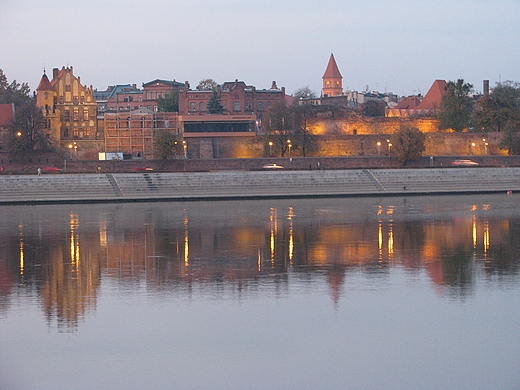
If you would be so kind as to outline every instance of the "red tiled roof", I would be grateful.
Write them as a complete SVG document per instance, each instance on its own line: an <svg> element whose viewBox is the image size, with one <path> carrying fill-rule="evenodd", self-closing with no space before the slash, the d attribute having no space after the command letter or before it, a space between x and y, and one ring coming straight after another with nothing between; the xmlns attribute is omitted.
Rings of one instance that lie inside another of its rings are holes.
<svg viewBox="0 0 520 390"><path fill-rule="evenodd" d="M41 90L51 90L52 88L52 86L46 74L44 73L38 86L36 90L38 91Z"/></svg>
<svg viewBox="0 0 520 390"><path fill-rule="evenodd" d="M416 108L418 110L437 110L440 108L440 104L443 96L446 92L446 88L447 84L445 80L435 80L433 84L421 102Z"/></svg>
<svg viewBox="0 0 520 390"><path fill-rule="evenodd" d="M395 107L392 108L396 109L415 109L420 103L420 99L416 96L412 96L410 97L406 97L401 100Z"/></svg>
<svg viewBox="0 0 520 390"><path fill-rule="evenodd" d="M337 65L334 57L332 53L331 54L328 65L325 72L323 76L323 78L342 78L342 76Z"/></svg>
<svg viewBox="0 0 520 390"><path fill-rule="evenodd" d="M12 104L0 104L0 127L10 125L14 117L14 105Z"/></svg>

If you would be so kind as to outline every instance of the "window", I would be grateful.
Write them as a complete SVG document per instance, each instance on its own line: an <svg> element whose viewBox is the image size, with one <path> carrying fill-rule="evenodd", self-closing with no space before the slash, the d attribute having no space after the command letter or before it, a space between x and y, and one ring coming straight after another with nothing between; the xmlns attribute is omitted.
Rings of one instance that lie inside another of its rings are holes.
<svg viewBox="0 0 520 390"><path fill-rule="evenodd" d="M263 102L258 102L258 111L263 111Z"/></svg>
<svg viewBox="0 0 520 390"><path fill-rule="evenodd" d="M240 102L234 102L233 109L235 111L240 111Z"/></svg>
<svg viewBox="0 0 520 390"><path fill-rule="evenodd" d="M190 111L192 112L196 111L196 109L195 102L190 102Z"/></svg>
<svg viewBox="0 0 520 390"><path fill-rule="evenodd" d="M48 97L48 92L45 92L44 95L44 97L47 101Z"/></svg>
<svg viewBox="0 0 520 390"><path fill-rule="evenodd" d="M270 107L271 103L272 102L266 102L266 109Z"/></svg>
<svg viewBox="0 0 520 390"><path fill-rule="evenodd" d="M200 102L199 105L199 110L200 112L204 112L205 111L204 106L204 102Z"/></svg>
<svg viewBox="0 0 520 390"><path fill-rule="evenodd" d="M65 91L68 92L72 91L71 90L71 86L70 85L66 85L65 87Z"/></svg>
<svg viewBox="0 0 520 390"><path fill-rule="evenodd" d="M80 103L83 104L85 103L85 98L86 97L82 96L80 98Z"/></svg>
<svg viewBox="0 0 520 390"><path fill-rule="evenodd" d="M89 111L88 109L84 109L83 114L83 120L86 121L89 119Z"/></svg>
<svg viewBox="0 0 520 390"><path fill-rule="evenodd" d="M64 98L65 97L61 96L59 98L59 104L63 104L64 102Z"/></svg>
<svg viewBox="0 0 520 390"><path fill-rule="evenodd" d="M79 111L76 107L73 112L73 121L78 121L79 119Z"/></svg>
<svg viewBox="0 0 520 390"><path fill-rule="evenodd" d="M73 100L74 100L73 104L76 105L79 103L79 100L77 96L74 96Z"/></svg>
<svg viewBox="0 0 520 390"><path fill-rule="evenodd" d="M65 128L63 134L64 138L68 138L69 136L69 129L67 128Z"/></svg>
<svg viewBox="0 0 520 390"><path fill-rule="evenodd" d="M64 120L66 121L70 121L70 112L69 110L65 110L64 115Z"/></svg>

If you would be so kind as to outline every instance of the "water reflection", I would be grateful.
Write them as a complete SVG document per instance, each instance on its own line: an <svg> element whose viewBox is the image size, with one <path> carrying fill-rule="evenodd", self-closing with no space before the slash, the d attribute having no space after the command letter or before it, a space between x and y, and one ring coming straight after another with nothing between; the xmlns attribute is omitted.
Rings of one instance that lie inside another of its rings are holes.
<svg viewBox="0 0 520 390"><path fill-rule="evenodd" d="M108 280L123 288L145 286L148 291L178 291L188 294L195 289L213 294L240 297L260 293L262 286L274 286L277 292L286 290L292 278L309 281L325 277L334 306L339 306L346 278L352 273L361 274L367 279L384 277L397 267L411 274L426 275L439 294L458 299L469 297L479 279L516 284L520 262L519 249L516 239L520 225L520 212L516 207L518 198L494 196L473 197L469 203L461 197L389 199L350 199L196 203L188 204L170 203L101 205L4 207L1 217L0 246L0 310L7 310L9 301L21 291L36 291L49 325L56 323L58 327L75 328L90 309L94 311L102 280Z"/></svg>

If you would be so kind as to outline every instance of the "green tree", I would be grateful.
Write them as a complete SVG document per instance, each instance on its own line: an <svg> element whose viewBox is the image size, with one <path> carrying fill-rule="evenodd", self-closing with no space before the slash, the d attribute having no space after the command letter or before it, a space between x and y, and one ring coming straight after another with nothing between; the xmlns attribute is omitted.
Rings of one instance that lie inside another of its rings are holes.
<svg viewBox="0 0 520 390"><path fill-rule="evenodd" d="M439 128L442 129L452 129L457 132L460 132L469 127L473 112L473 100L469 95L473 87L470 83L464 83L464 79L459 79L455 82L450 80L447 84L446 91L441 100L440 111L438 115L440 121Z"/></svg>
<svg viewBox="0 0 520 390"><path fill-rule="evenodd" d="M209 91L217 89L218 85L218 83L212 79L210 78L208 79L204 79L199 82L196 88L196 90L200 90Z"/></svg>
<svg viewBox="0 0 520 390"><path fill-rule="evenodd" d="M405 125L401 125L399 129L392 135L391 140L393 149L399 161L403 162L406 166L407 161L412 161L418 159L422 156L422 153L425 149L425 136L418 128Z"/></svg>
<svg viewBox="0 0 520 390"><path fill-rule="evenodd" d="M178 112L179 110L179 91L175 90L170 93L166 94L165 96L158 99L156 101L158 104L158 111L161 112Z"/></svg>
<svg viewBox="0 0 520 390"><path fill-rule="evenodd" d="M52 147L52 140L49 135L45 130L45 119L41 111L31 101L19 107L16 111L14 121L8 136L7 143L7 151L14 157L21 157L35 150L50 150Z"/></svg>
<svg viewBox="0 0 520 390"><path fill-rule="evenodd" d="M23 106L31 101L30 96L30 89L27 83L18 84L14 79L10 84L2 69L0 69L0 104L9 104L13 103L17 107Z"/></svg>
<svg viewBox="0 0 520 390"><path fill-rule="evenodd" d="M224 108L220 102L220 98L218 94L216 89L214 89L211 97L207 104L207 110L209 114L221 114L224 112Z"/></svg>
<svg viewBox="0 0 520 390"><path fill-rule="evenodd" d="M159 129L154 138L154 157L160 159L168 159L181 154L182 146L178 139L178 137L169 131L164 129Z"/></svg>
<svg viewBox="0 0 520 390"><path fill-rule="evenodd" d="M497 83L497 85L488 96L483 97L479 102L476 117L476 123L479 128L484 131L494 131L501 132L509 123L513 124L520 121L520 84L512 81L506 81L502 83Z"/></svg>

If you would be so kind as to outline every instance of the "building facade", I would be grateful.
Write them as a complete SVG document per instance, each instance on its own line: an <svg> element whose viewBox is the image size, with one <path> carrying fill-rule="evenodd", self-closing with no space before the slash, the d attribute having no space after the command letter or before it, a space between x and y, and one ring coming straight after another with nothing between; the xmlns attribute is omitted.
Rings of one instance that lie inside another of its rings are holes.
<svg viewBox="0 0 520 390"><path fill-rule="evenodd" d="M157 79L143 84L143 106L148 109L153 111L157 111L157 105L158 107L157 99L163 98L174 91L178 91L186 87L189 83L181 83L174 80L172 81L166 80Z"/></svg>
<svg viewBox="0 0 520 390"><path fill-rule="evenodd" d="M105 153L122 152L127 158L140 159L150 159L154 158L154 137L159 130L165 130L171 132L172 134L179 135L178 114L173 112L156 112L143 107L129 112L108 112L104 114L105 126Z"/></svg>
<svg viewBox="0 0 520 390"><path fill-rule="evenodd" d="M97 111L97 103L93 95L93 89L82 84L79 77L73 75L73 66L61 68L53 68L53 80L49 80L45 71L36 90L36 104L42 111L47 121L47 130L53 139L62 147L66 147L74 141L81 141L88 150L87 144L91 141L96 141L102 139L102 135L98 132Z"/></svg>
<svg viewBox="0 0 520 390"><path fill-rule="evenodd" d="M272 104L285 102L285 87L278 88L275 81L273 82L270 89L256 89L256 87L247 85L244 81L235 80L234 82L226 82L217 88L217 92L222 106L224 115L255 115L258 122L260 125L265 112ZM207 109L207 105L213 93L211 90L193 90L186 88L179 91L179 115L203 115L208 114Z"/></svg>

